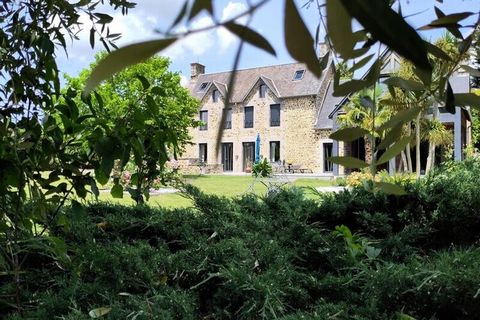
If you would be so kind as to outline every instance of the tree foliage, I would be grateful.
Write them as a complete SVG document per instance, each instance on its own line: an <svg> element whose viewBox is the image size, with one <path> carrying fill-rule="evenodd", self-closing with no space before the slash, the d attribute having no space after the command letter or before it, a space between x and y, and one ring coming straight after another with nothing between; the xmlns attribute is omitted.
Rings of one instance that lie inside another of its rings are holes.
<svg viewBox="0 0 480 320"><path fill-rule="evenodd" d="M126 67L145 60L189 34L223 26L245 41L274 55L276 51L266 38L247 26L239 26L234 22L240 17L254 14L270 0L262 0L253 4L244 12L226 21L217 22L213 0L185 0L183 8L161 39L131 45L114 51L108 55L92 70L79 103L79 85L61 92L56 56L56 50L67 50L67 40L75 40L79 28L90 28L90 45L100 42L108 50L115 48L114 41L119 35L110 33L108 26L113 17L99 11L104 1L83 0L76 2L49 0L4 0L0 5L0 73L3 79L0 83L0 217L0 274L11 279L11 290L2 294L1 299L21 313L25 305L22 299L22 278L24 265L34 264L41 255L48 255L54 258L58 266L67 267L71 264L64 240L53 236L50 230L68 228L69 221L60 209L71 197L73 211L80 216L83 209L77 201L90 193L98 194L97 182L104 183L109 177L116 159L125 164L132 155L142 177L151 169L153 161L165 164L169 148L175 152L181 150L184 131L177 135L169 126L176 121L179 110L169 97L176 92L170 87L161 87L143 75L122 86L123 90L140 89L133 97L136 101L103 100L101 93L91 91L102 81ZM399 77L387 84L390 92L400 89L421 99L439 102L451 111L457 106L480 106L480 97L474 94L454 95L447 80L460 62L455 59L452 67L441 68L437 74L434 67L435 61L451 61L450 57L439 47L426 41L406 22L400 11L392 8L389 0L326 0L325 4L312 0L319 5L319 30L327 34L326 40L333 54L346 61L354 60L373 64L365 78L339 83L340 75L335 76L334 91L336 95L348 95L372 86L377 82L381 67L379 56L371 53L380 42L410 61L415 79ZM309 32L293 0L284 0L284 39L288 51L293 58L305 64L319 77L326 59L318 60L315 49L319 39ZM373 158L371 167L375 173L376 162L386 161L400 152L408 142L395 129L413 120L422 111L416 107L399 112L379 128L371 127L377 135L390 139L379 144L386 150L380 159ZM478 17L478 13L465 12L447 15L435 7L437 18L425 24L424 29L446 29L454 35L456 46L461 56L467 52L473 41L470 31L478 27L479 22L462 26L461 21L468 17ZM173 31L175 27L196 17L202 12L212 16L216 22L212 27L178 33ZM127 0L108 0L110 5L124 14L135 5ZM103 110L108 103L124 106L111 118L97 121L102 113L117 112L108 107ZM337 158L337 163L362 167L369 165L357 159ZM90 17L91 24L85 27L79 23L80 13ZM117 181L111 191L115 196L123 194L123 187ZM134 193L140 203L142 186L137 187ZM352 20L358 21L362 29L353 31ZM242 48L240 44L234 65L238 65ZM378 107L374 100L371 108L374 115ZM106 83L105 88L118 89L114 85ZM378 185L388 191L390 185ZM466 69L473 74L477 70ZM165 118L158 117L164 111ZM147 170L143 165L146 159Z"/></svg>
<svg viewBox="0 0 480 320"><path fill-rule="evenodd" d="M104 177L110 177L115 164L111 159L119 161L116 170L121 172L129 162L133 164L135 171L129 180L133 186L122 185L118 172L114 179L114 187L111 194L115 197L122 197L124 187L138 203L143 203L145 196L148 200L148 193L154 181L160 178L164 181L165 165L167 161L182 153L186 144L191 139L187 130L200 124L195 118L198 111L198 102L190 96L187 90L180 85L180 76L168 70L169 62L166 58L153 57L143 63L132 66L120 72L97 88L94 96L82 103L80 95L75 99L80 106L80 114L94 113L95 117L88 120L89 129L93 134L87 138L85 145L96 150L96 156L92 162L96 170L96 176L100 178L102 184L107 181ZM78 77L67 77L69 86L81 92L96 63L106 55L100 53L91 67L82 71Z"/></svg>

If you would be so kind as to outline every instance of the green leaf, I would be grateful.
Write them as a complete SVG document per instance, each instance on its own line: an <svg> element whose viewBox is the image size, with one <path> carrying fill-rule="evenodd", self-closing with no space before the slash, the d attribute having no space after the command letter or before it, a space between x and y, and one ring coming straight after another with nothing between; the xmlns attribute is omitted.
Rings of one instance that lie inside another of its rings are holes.
<svg viewBox="0 0 480 320"><path fill-rule="evenodd" d="M327 28L328 34L336 51L345 59L353 58L353 54L356 41L352 34L351 17L347 10L345 8L341 1L335 0L326 0L326 10L328 18L327 21Z"/></svg>
<svg viewBox="0 0 480 320"><path fill-rule="evenodd" d="M150 83L144 76L140 75L136 75L136 77L141 83L144 90L146 90L150 87Z"/></svg>
<svg viewBox="0 0 480 320"><path fill-rule="evenodd" d="M189 20L191 20L199 14L202 10L206 10L207 11L211 14L213 14L212 0L195 0L195 1L190 12Z"/></svg>
<svg viewBox="0 0 480 320"><path fill-rule="evenodd" d="M379 73L380 73L381 61L377 59L372 66L369 71L364 78L364 80L360 80L356 79L340 84L339 83L339 78L337 73L334 83L334 90L333 95L337 97L343 97L352 93L357 92L363 89L374 85L377 80Z"/></svg>
<svg viewBox="0 0 480 320"><path fill-rule="evenodd" d="M233 22L230 22L224 25L228 30L237 36L241 39L256 47L261 49L275 56L277 55L274 49L266 39L261 35L255 31L247 27Z"/></svg>
<svg viewBox="0 0 480 320"><path fill-rule="evenodd" d="M443 60L448 61L452 61L452 58L446 53L441 49L435 45L434 45L427 41L424 41L427 51L436 57Z"/></svg>
<svg viewBox="0 0 480 320"><path fill-rule="evenodd" d="M399 139L401 137L403 125L402 123L399 123L388 132L385 136L381 142L377 147L378 150L382 150L388 147L393 143Z"/></svg>
<svg viewBox="0 0 480 320"><path fill-rule="evenodd" d="M446 26L447 30L451 32L453 35L459 39L463 39L463 37L461 33L458 28L454 27L451 24L450 26ZM437 16L437 18L441 18L446 16L445 15L438 7L435 7L435 12Z"/></svg>
<svg viewBox="0 0 480 320"><path fill-rule="evenodd" d="M407 145L407 144L411 142L412 138L411 136L406 136L408 137L404 137L398 141L385 151L378 160L377 163L379 165L387 162L391 159L397 155L403 150L404 150Z"/></svg>
<svg viewBox="0 0 480 320"><path fill-rule="evenodd" d="M349 168L363 168L368 166L368 165L365 161L352 157L346 156L343 156L339 157L329 157L328 160L332 162L343 166Z"/></svg>
<svg viewBox="0 0 480 320"><path fill-rule="evenodd" d="M105 173L101 167L98 167L94 169L95 175L95 179L102 185L106 185L104 184L108 183L109 177L109 175L105 174Z"/></svg>
<svg viewBox="0 0 480 320"><path fill-rule="evenodd" d="M456 94L454 95L455 101L455 105L458 106L468 106L476 108L480 108L480 96L473 93L462 93L460 94Z"/></svg>
<svg viewBox="0 0 480 320"><path fill-rule="evenodd" d="M473 15L475 13L471 12L461 12L459 13L455 13L447 15L444 15L432 21L427 25L420 28L420 30L426 30L436 28L440 28L445 27L450 25L457 26L459 21L463 20Z"/></svg>
<svg viewBox="0 0 480 320"><path fill-rule="evenodd" d="M94 49L95 39L95 29L92 27L90 30L90 39L89 37L91 48Z"/></svg>
<svg viewBox="0 0 480 320"><path fill-rule="evenodd" d="M113 198L123 198L123 189L122 185L118 184L116 184L111 188L111 192L110 192Z"/></svg>
<svg viewBox="0 0 480 320"><path fill-rule="evenodd" d="M425 89L424 85L421 83L413 80L401 78L402 77L389 77L388 79L384 80L384 84L392 86L399 87L408 91L420 91Z"/></svg>
<svg viewBox="0 0 480 320"><path fill-rule="evenodd" d="M320 64L314 48L314 41L309 31L303 21L293 0L286 0L284 12L285 13L284 32L285 43L289 53L294 59L307 65L308 69L319 78L322 72Z"/></svg>
<svg viewBox="0 0 480 320"><path fill-rule="evenodd" d="M347 128L341 129L331 134L330 133L330 138L335 140L342 141L346 141L348 142L356 140L359 138L363 137L369 133L367 130L361 128L355 127L351 127L353 128Z"/></svg>
<svg viewBox="0 0 480 320"><path fill-rule="evenodd" d="M328 65L330 54L330 52L327 52L322 58L321 56L320 62L320 66L321 70L324 70Z"/></svg>
<svg viewBox="0 0 480 320"><path fill-rule="evenodd" d="M67 247L65 241L60 238L52 236L49 236L48 239L51 243L52 244L52 248L56 255L62 258L65 258L67 255Z"/></svg>
<svg viewBox="0 0 480 320"><path fill-rule="evenodd" d="M107 314L111 311L111 308L105 307L102 307L94 309L89 312L89 316L94 319L102 317Z"/></svg>
<svg viewBox="0 0 480 320"><path fill-rule="evenodd" d="M398 316L397 320L415 320L417 319L409 315L402 313L401 312ZM436 1L443 2L442 0L438 0Z"/></svg>
<svg viewBox="0 0 480 320"><path fill-rule="evenodd" d="M78 197L84 199L87 195L87 191L83 182L81 179L74 179L73 184L75 191Z"/></svg>
<svg viewBox="0 0 480 320"><path fill-rule="evenodd" d="M451 86L449 82L448 81L445 97L445 108L449 113L454 114L455 114L456 109L455 106L455 98L452 87Z"/></svg>
<svg viewBox="0 0 480 320"><path fill-rule="evenodd" d="M98 200L99 195L100 195L98 187L94 179L91 179L90 182L91 191L95 197L96 200Z"/></svg>
<svg viewBox="0 0 480 320"><path fill-rule="evenodd" d="M463 55L464 54L468 51L472 44L473 38L473 32L472 34L458 44L458 49L459 53Z"/></svg>
<svg viewBox="0 0 480 320"><path fill-rule="evenodd" d="M94 14L99 20L96 22L102 24L107 24L113 21L113 17L109 16L111 15L100 13L94 13Z"/></svg>
<svg viewBox="0 0 480 320"><path fill-rule="evenodd" d="M368 56L355 63L350 69L350 70L352 73L360 69L366 65L371 59L374 55L375 54L372 54Z"/></svg>
<svg viewBox="0 0 480 320"><path fill-rule="evenodd" d="M416 31L397 13L389 6L388 1L380 0L340 0L350 15L354 18L371 34L373 39L380 41L416 65L431 72L432 68L428 59L426 49L423 41Z"/></svg>
<svg viewBox="0 0 480 320"><path fill-rule="evenodd" d="M120 48L107 55L93 70L86 83L84 91L84 95L90 93L99 83L127 67L145 60L152 56L156 53L166 48L175 42L177 38L170 38L168 39L154 40L137 43Z"/></svg>
<svg viewBox="0 0 480 320"><path fill-rule="evenodd" d="M333 96L338 97L343 97L355 92L357 92L369 86L370 85L366 82L367 81L354 79L354 80L349 81L344 83L335 85L334 88Z"/></svg>
<svg viewBox="0 0 480 320"><path fill-rule="evenodd" d="M428 87L431 85L432 77L432 73L421 68L414 66L413 69L414 74L419 78L426 87Z"/></svg>
<svg viewBox="0 0 480 320"><path fill-rule="evenodd" d="M385 182L375 182L375 186L380 190L386 194L395 195L405 195L407 194L403 187L396 184L389 183Z"/></svg>
<svg viewBox="0 0 480 320"><path fill-rule="evenodd" d="M406 110L401 111L399 112L389 120L386 122L381 126L380 126L378 130L381 131L397 126L398 124L402 124L406 123L415 119L420 112L422 110L418 107L413 107Z"/></svg>
<svg viewBox="0 0 480 320"><path fill-rule="evenodd" d="M185 17L187 12L189 1L187 0L185 0L183 5L179 13L176 18L172 24L169 28L170 31L172 29L179 24L181 20Z"/></svg>

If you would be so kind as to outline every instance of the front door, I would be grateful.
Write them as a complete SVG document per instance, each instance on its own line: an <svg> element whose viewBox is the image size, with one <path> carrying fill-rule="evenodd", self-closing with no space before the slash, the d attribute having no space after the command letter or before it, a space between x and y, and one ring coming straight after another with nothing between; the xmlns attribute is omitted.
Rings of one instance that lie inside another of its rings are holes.
<svg viewBox="0 0 480 320"><path fill-rule="evenodd" d="M222 159L223 171L225 172L229 171L233 171L233 143L222 143Z"/></svg>
<svg viewBox="0 0 480 320"><path fill-rule="evenodd" d="M243 171L246 172L248 167L251 171L251 168L255 158L255 142L244 142L243 145Z"/></svg>

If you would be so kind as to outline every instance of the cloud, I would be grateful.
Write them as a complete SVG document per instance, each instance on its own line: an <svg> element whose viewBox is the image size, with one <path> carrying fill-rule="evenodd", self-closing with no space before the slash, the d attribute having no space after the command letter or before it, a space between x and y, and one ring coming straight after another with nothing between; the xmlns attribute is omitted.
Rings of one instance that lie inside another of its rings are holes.
<svg viewBox="0 0 480 320"><path fill-rule="evenodd" d="M199 57L207 52L214 46L216 41L214 31L207 31L192 34L179 41L162 53L172 59L177 59L189 56ZM208 15L194 20L190 27L194 30L214 25L212 20ZM187 27L177 28L177 32L185 32Z"/></svg>
<svg viewBox="0 0 480 320"><path fill-rule="evenodd" d="M123 37L116 42L119 47L127 44L162 37L154 31L157 29L166 30L170 25L178 13L183 2L176 0L142 0L124 16L119 11L115 11L108 5L99 6L97 11L109 14L115 19L108 26L111 33L121 33ZM218 54L224 54L235 43L236 37L224 28L220 28L190 35L179 41L162 53L173 60L187 59L191 61L198 60L207 53L214 51ZM81 13L79 19L82 24L82 29L77 35L80 39L74 41L70 46L67 42L69 57L68 60L62 52L58 51L59 65L63 70L71 74L76 74L90 62L94 60L93 55L100 50L104 50L103 45L96 36L95 50L90 47L90 34L91 22L87 13ZM246 10L247 6L240 0L231 0L221 11L220 21L225 21ZM212 18L206 14L201 14L189 24L189 29L198 29L214 25ZM181 26L175 31L183 33L187 30L186 26ZM246 23L246 16L236 22L240 23Z"/></svg>
<svg viewBox="0 0 480 320"><path fill-rule="evenodd" d="M180 75L180 83L183 87L187 87L190 81L190 79L189 79L185 76L184 75Z"/></svg>
<svg viewBox="0 0 480 320"><path fill-rule="evenodd" d="M198 59L203 55L211 50L215 50L215 46L218 45L220 53L225 53L235 42L236 38L237 37L224 28L216 29L190 35L175 44L163 53L172 59L180 59L188 57L192 60ZM220 21L225 21L247 10L247 6L241 2L230 1L223 9ZM190 28L193 30L210 26L214 24L212 20L209 16L202 16L192 21ZM237 20L237 23L245 24L247 20L247 17L243 17ZM185 32L187 29L184 26L177 28L176 32Z"/></svg>
<svg viewBox="0 0 480 320"><path fill-rule="evenodd" d="M247 6L243 3L230 1L227 5L223 10L222 14L221 21L225 21L234 17L243 12L247 11ZM217 31L221 53L227 51L234 43L237 37L230 32L224 28L219 28ZM248 18L246 16L236 20L236 22L241 24L245 24Z"/></svg>

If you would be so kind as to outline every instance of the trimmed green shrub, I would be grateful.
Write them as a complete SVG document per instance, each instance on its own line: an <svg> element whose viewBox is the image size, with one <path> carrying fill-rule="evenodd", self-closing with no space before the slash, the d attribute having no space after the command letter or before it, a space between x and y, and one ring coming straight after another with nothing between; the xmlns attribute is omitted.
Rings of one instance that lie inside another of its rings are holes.
<svg viewBox="0 0 480 320"><path fill-rule="evenodd" d="M480 174L480 164L465 162L441 167L419 182L405 184L407 195L395 196L368 192L360 187L335 194L322 194L317 200L306 199L300 189L282 189L262 197L249 194L239 198L231 199L204 194L194 187L185 187L196 207L187 209L169 210L144 206L128 207L103 203L90 204L84 211L67 207L68 225L49 234L66 240L68 260L55 260L52 255L34 255L28 259L22 301L30 301L20 317L6 304L0 304L0 313L7 319L89 319L89 311L99 308L109 308L103 319L400 319L450 319L478 319L480 292L480 250L478 246L478 201L475 197L480 191L475 182L475 174ZM11 293L11 284L0 277L0 293Z"/></svg>

